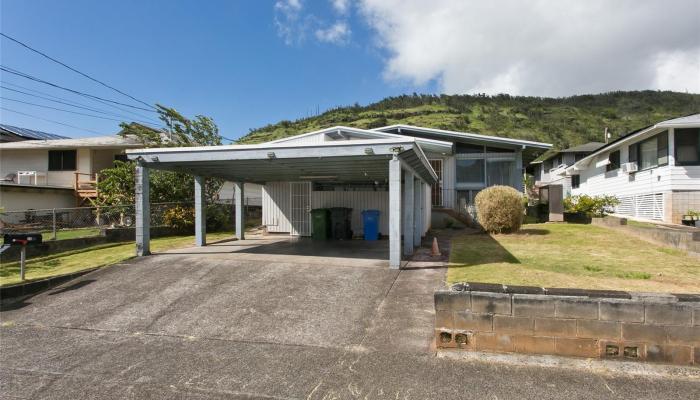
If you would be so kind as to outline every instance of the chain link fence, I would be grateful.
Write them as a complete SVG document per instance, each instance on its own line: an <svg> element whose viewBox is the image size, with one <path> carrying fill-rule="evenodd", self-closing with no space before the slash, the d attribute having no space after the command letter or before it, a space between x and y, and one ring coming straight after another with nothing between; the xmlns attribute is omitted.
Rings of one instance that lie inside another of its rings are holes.
<svg viewBox="0 0 700 400"><path fill-rule="evenodd" d="M43 234L45 240L93 236L101 235L101 229L114 228L126 228L135 227L135 205L123 205L121 206L87 207L44 209L34 209L18 211L8 211L0 212L0 234L26 232L39 232ZM173 216L178 214L171 211L181 211L189 216L190 211L193 219L194 202L175 202L171 203L151 203L151 227L172 226L174 220ZM207 227L215 230L232 229L234 216L233 205L229 203L216 203L207 205ZM246 204L246 216L256 218L256 211L251 212Z"/></svg>

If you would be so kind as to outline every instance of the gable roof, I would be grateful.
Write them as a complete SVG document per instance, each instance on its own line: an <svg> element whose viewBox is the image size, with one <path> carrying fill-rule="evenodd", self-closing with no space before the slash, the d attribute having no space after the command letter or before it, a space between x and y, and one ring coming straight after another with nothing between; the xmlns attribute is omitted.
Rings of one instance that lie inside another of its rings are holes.
<svg viewBox="0 0 700 400"><path fill-rule="evenodd" d="M589 142L584 144L576 146L561 150L555 150L551 149L549 150L533 161L529 164L539 164L543 162L553 158L560 154L567 153L589 153L594 151L600 148L605 145L605 143L599 142Z"/></svg>
<svg viewBox="0 0 700 400"><path fill-rule="evenodd" d="M0 124L0 132L5 131L8 133L24 138L28 140L40 140L63 139L68 139L68 137L51 133L25 128L4 124Z"/></svg>
<svg viewBox="0 0 700 400"><path fill-rule="evenodd" d="M504 144L537 148L542 149L548 149L553 146L547 143L532 141L480 134L454 131L401 124L387 126L373 129L374 131L385 132L395 130L400 134L402 130L430 135L447 139L469 139Z"/></svg>

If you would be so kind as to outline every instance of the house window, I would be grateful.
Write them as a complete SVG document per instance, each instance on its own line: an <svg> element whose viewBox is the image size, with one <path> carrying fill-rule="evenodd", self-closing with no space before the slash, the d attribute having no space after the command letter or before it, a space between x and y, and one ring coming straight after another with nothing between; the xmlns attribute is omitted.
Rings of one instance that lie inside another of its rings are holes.
<svg viewBox="0 0 700 400"><path fill-rule="evenodd" d="M572 189L576 189L580 187L580 175L572 175L571 178L571 185Z"/></svg>
<svg viewBox="0 0 700 400"><path fill-rule="evenodd" d="M618 149L617 151L611 152L609 156L609 164L606 165L606 172L608 172L616 170L620 168L620 152Z"/></svg>
<svg viewBox="0 0 700 400"><path fill-rule="evenodd" d="M682 129L675 129L675 153L676 165L683 166L687 166L700 165L700 128L686 128Z"/></svg>
<svg viewBox="0 0 700 400"><path fill-rule="evenodd" d="M458 184L469 185L484 185L484 159L458 159L456 162L456 176Z"/></svg>
<svg viewBox="0 0 700 400"><path fill-rule="evenodd" d="M48 152L49 156L48 171L72 171L76 170L76 150L52 150Z"/></svg>
<svg viewBox="0 0 700 400"><path fill-rule="evenodd" d="M668 165L668 132L665 131L657 135L629 146L629 162L636 162L640 170L658 167L659 166Z"/></svg>
<svg viewBox="0 0 700 400"><path fill-rule="evenodd" d="M514 162L509 160L488 160L487 165L487 186L500 185L512 186L512 175L514 168Z"/></svg>
<svg viewBox="0 0 700 400"><path fill-rule="evenodd" d="M484 153L485 149L483 145L479 145L468 143L463 143L459 142L457 143L456 144L456 153L461 154L465 154Z"/></svg>

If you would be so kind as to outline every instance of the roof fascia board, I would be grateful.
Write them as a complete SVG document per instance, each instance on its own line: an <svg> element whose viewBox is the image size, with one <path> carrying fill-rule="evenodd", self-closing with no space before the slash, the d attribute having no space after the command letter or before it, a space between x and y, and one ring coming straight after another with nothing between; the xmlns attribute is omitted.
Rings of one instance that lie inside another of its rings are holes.
<svg viewBox="0 0 700 400"><path fill-rule="evenodd" d="M423 133L433 134L446 137L460 139L470 139L515 145L520 146L524 145L526 146L538 148L548 149L552 147L552 145L547 143L530 141L525 140L505 138L494 136L477 134L464 132L460 132L420 127L415 126L398 124L372 129L378 131L382 131L392 129L401 129L412 130Z"/></svg>

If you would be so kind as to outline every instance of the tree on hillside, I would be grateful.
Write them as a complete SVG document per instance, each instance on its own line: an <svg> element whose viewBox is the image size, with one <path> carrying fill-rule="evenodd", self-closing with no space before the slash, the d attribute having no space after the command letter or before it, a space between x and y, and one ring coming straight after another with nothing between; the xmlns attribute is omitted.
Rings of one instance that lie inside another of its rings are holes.
<svg viewBox="0 0 700 400"><path fill-rule="evenodd" d="M156 129L133 122L121 124L120 136L137 138L146 147L183 147L217 145L222 144L222 138L216 125L212 119L206 116L198 115L192 120L185 117L172 108L157 105L157 111L160 119L165 126L161 129ZM94 202L96 206L134 204L135 168L135 162L121 162L117 161L113 168L103 170L100 174L100 179L98 183L98 192L99 196ZM194 176L179 172L152 170L151 175L151 186L150 199L152 203L165 202L189 202L194 200ZM223 182L219 179L208 179L205 194L208 203L212 203L216 198Z"/></svg>

